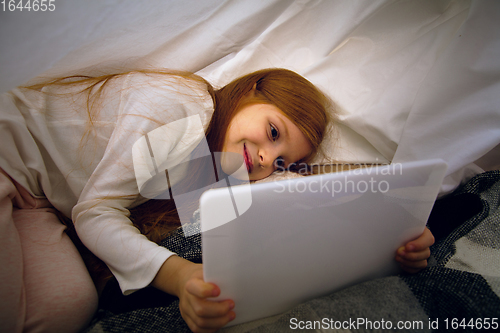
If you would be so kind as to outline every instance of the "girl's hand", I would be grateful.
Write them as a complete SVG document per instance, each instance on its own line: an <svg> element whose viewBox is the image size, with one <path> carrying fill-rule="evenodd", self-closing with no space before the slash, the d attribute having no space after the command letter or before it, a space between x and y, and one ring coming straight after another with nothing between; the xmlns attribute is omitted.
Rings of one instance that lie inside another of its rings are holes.
<svg viewBox="0 0 500 333"><path fill-rule="evenodd" d="M211 297L215 297L220 294L220 290L215 284L203 282L203 274L202 265L193 263L176 256L172 256L165 262L152 284L154 286L168 293L175 295L179 297L179 306L181 314L186 323L193 332L214 332L221 328L235 318L234 308L234 304L233 300L215 301L208 300Z"/></svg>
<svg viewBox="0 0 500 333"><path fill-rule="evenodd" d="M179 300L180 299L179 307L182 316L191 330L194 332L214 332L235 318L235 313L231 311L234 307L234 302L230 300L216 302L206 298L215 297L220 294L220 289L214 284L204 282L202 270L202 265L197 265L189 274L186 282L180 290Z"/></svg>
<svg viewBox="0 0 500 333"><path fill-rule="evenodd" d="M430 247L434 242L434 237L427 226L421 236L416 239L409 242L403 246L398 249L395 258L399 263L403 270L409 273L416 273L423 269L427 267L427 260L430 256Z"/></svg>

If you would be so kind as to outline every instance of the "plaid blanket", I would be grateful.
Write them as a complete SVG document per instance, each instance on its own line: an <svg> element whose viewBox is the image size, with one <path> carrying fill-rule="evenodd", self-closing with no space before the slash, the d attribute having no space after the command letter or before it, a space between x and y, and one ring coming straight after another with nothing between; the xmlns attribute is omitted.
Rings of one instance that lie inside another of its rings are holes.
<svg viewBox="0 0 500 333"><path fill-rule="evenodd" d="M428 268L415 275L402 274L362 283L304 303L283 314L223 329L224 332L340 331L344 332L401 331L429 332L466 331L500 327L500 171L491 171L476 176L451 194L435 202L428 224L436 238ZM102 297L100 308L87 332L190 332L179 313L177 299L148 287L127 297L122 296L115 281L107 285ZM201 263L201 245L199 235L184 237L181 229L161 244L189 260Z"/></svg>

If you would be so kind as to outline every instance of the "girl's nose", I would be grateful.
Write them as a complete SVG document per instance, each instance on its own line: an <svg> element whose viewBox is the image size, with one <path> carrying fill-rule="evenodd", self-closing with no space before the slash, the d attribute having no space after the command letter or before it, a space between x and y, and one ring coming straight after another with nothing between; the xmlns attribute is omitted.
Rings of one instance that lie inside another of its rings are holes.
<svg viewBox="0 0 500 333"><path fill-rule="evenodd" d="M277 157L278 156L274 157L275 154L273 152L265 150L260 150L258 154L259 156L259 162L262 166L266 167L273 166L274 161Z"/></svg>

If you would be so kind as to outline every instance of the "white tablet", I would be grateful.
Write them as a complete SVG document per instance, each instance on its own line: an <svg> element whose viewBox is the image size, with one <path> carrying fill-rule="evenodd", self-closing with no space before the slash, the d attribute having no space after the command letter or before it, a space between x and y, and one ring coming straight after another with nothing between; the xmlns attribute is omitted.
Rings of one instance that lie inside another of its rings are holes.
<svg viewBox="0 0 500 333"><path fill-rule="evenodd" d="M234 186L205 192L200 199L200 208L204 277L205 281L217 284L222 291L218 299L233 299L235 304L236 319L229 324L236 324L281 313L304 301L327 294L350 285L397 272L398 267L394 259L397 248L422 233L443 179L447 166L441 159L400 164L395 164L258 184Z"/></svg>

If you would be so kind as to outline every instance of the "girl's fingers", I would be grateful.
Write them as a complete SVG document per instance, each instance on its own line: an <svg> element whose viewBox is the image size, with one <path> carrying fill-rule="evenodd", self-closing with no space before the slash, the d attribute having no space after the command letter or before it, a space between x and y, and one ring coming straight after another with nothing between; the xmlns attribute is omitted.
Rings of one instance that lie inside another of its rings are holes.
<svg viewBox="0 0 500 333"><path fill-rule="evenodd" d="M184 318L190 329L196 332L210 332L219 329L235 318L235 312L230 310L234 307L234 302L230 301L225 301L217 302L200 299L196 300L193 300L189 307L186 309Z"/></svg>
<svg viewBox="0 0 500 333"><path fill-rule="evenodd" d="M434 237L428 228L425 228L423 233L416 239L409 242L397 250L396 259L400 265L403 270L409 273L415 273L427 267L427 259L431 256L430 247L434 242Z"/></svg>
<svg viewBox="0 0 500 333"><path fill-rule="evenodd" d="M220 294L220 289L216 285L211 283L207 283L200 279L190 279L186 284L185 289L192 295L200 298L215 297Z"/></svg>
<svg viewBox="0 0 500 333"><path fill-rule="evenodd" d="M407 261L400 257L395 258L399 263L402 269L407 272L411 273L415 273L427 267L427 260L415 261Z"/></svg>
<svg viewBox="0 0 500 333"><path fill-rule="evenodd" d="M410 252L406 251L405 247L401 247L397 252L397 256L408 261L416 261L427 260L430 256L431 253L429 248L425 248L424 250L417 252Z"/></svg>
<svg viewBox="0 0 500 333"><path fill-rule="evenodd" d="M201 318L215 318L222 317L228 314L234 307L234 302L230 300L220 301L211 301L203 299L192 299L190 302L191 308L194 316Z"/></svg>
<svg viewBox="0 0 500 333"><path fill-rule="evenodd" d="M424 250L434 244L435 239L430 230L426 227L423 232L421 236L405 245L405 250L408 252L418 252Z"/></svg>
<svg viewBox="0 0 500 333"><path fill-rule="evenodd" d="M232 310L234 307L234 303L232 300L218 301L212 301L190 295L186 295L179 305L182 316L190 328L194 332L212 332L222 327L235 318L235 314Z"/></svg>
<svg viewBox="0 0 500 333"><path fill-rule="evenodd" d="M187 271L188 280L183 280L185 284L180 288L179 303L180 312L185 321L193 332L214 332L222 327L235 318L235 314L232 310L234 307L234 302L231 300L218 301L209 299L212 297L216 297L220 295L220 291L219 287L211 283L206 283L203 279L203 274L201 268L193 272Z"/></svg>
<svg viewBox="0 0 500 333"><path fill-rule="evenodd" d="M235 314L232 310L227 316L210 319L195 317L197 316L184 318L190 329L194 332L214 332L226 325L229 322L235 318Z"/></svg>
<svg viewBox="0 0 500 333"><path fill-rule="evenodd" d="M420 268L424 268L427 267L427 261L426 259L422 260L410 261L412 260L407 260L404 258L397 256L396 259L401 265L408 267Z"/></svg>
<svg viewBox="0 0 500 333"><path fill-rule="evenodd" d="M198 328L207 329L219 329L235 318L235 312L231 311L224 316L211 318L199 317L195 315L191 316L190 319Z"/></svg>

